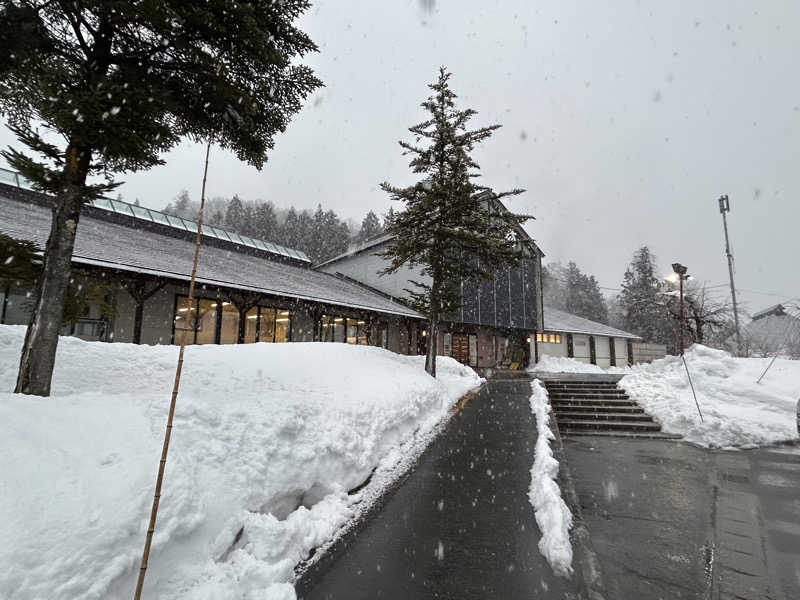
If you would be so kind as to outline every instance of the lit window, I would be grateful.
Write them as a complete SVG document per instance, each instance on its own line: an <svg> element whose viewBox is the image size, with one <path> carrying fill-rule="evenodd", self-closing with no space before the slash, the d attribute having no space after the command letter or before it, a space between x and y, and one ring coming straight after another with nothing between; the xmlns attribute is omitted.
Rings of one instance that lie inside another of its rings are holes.
<svg viewBox="0 0 800 600"><path fill-rule="evenodd" d="M556 338L555 334L551 334L553 333L549 334L549 341L550 343L554 343L556 342Z"/></svg>
<svg viewBox="0 0 800 600"><path fill-rule="evenodd" d="M536 336L536 341L540 343L543 341L543 337L542 333L537 333Z"/></svg>

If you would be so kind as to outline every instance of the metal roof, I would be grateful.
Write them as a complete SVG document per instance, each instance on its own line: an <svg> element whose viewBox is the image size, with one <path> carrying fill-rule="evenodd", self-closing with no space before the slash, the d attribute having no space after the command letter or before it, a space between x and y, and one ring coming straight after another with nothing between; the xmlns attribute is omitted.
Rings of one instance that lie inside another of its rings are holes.
<svg viewBox="0 0 800 600"><path fill-rule="evenodd" d="M171 227L183 231L196 232L198 227L197 222L132 204L119 200L107 198L98 198L87 203L88 205L98 209L141 220ZM216 227L204 225L202 235L212 237L227 242L232 242L310 264L310 259L304 252L242 235ZM9 170L0 168L0 182L15 185L23 189L35 191L31 183L19 174Z"/></svg>
<svg viewBox="0 0 800 600"><path fill-rule="evenodd" d="M206 245L201 248L197 274L197 283L318 302L397 315L422 318L419 313L377 292L327 273L254 255L231 248ZM146 228L137 228L88 215L83 215L79 223L73 256L74 263L147 274L183 281L190 279L194 247L194 242L184 236L168 234ZM50 231L51 210L45 205L10 198L0 187L0 231L15 238L29 240L44 248Z"/></svg>
<svg viewBox="0 0 800 600"><path fill-rule="evenodd" d="M544 322L544 329L547 331L596 335L619 338L642 339L641 337L609 326L604 324L589 320L545 305L543 314Z"/></svg>

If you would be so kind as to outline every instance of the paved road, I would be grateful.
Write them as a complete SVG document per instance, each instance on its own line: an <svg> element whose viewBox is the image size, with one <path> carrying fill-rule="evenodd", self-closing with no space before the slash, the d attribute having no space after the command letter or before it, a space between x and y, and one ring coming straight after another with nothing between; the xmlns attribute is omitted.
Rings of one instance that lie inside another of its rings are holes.
<svg viewBox="0 0 800 600"><path fill-rule="evenodd" d="M609 597L652 599L670 598L757 599L793 600L800 595L800 452L769 449L734 452L710 451L682 443L620 438L578 437L565 440L566 453L595 549L601 561Z"/></svg>
<svg viewBox="0 0 800 600"><path fill-rule="evenodd" d="M508 381L492 380L451 422L446 432L428 449L409 478L389 496L381 510L335 548L296 585L300 599L414 599L437 598L482 599L579 598L577 575L571 581L555 577L536 547L540 536L527 495L536 437L535 422L529 406L530 387L527 380Z"/></svg>

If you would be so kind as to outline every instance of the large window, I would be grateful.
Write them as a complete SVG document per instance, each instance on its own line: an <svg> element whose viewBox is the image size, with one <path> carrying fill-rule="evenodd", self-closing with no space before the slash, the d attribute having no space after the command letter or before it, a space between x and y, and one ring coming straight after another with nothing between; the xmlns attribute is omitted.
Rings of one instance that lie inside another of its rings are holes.
<svg viewBox="0 0 800 600"><path fill-rule="evenodd" d="M367 326L366 321L359 319L354 319L327 315L323 315L320 323L321 341L326 342L344 342L352 344L356 344L365 345L369 343Z"/></svg>
<svg viewBox="0 0 800 600"><path fill-rule="evenodd" d="M190 308L187 296L177 296L174 336L174 343L180 344L182 332L186 331L186 344L203 344L212 343L233 344L238 342L239 312L232 302L209 299L196 299ZM262 342L288 342L291 338L291 311L258 306L249 310L245 316L245 343Z"/></svg>
<svg viewBox="0 0 800 600"><path fill-rule="evenodd" d="M560 334L550 333L536 333L536 341L539 343L551 343L560 344L562 343Z"/></svg>

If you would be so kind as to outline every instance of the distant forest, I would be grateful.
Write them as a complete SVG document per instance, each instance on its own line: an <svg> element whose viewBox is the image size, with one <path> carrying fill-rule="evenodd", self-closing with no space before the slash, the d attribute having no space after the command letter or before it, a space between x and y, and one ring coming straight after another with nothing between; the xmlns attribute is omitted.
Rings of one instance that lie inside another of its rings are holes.
<svg viewBox="0 0 800 600"><path fill-rule="evenodd" d="M315 211L291 207L287 209L277 208L272 202L243 200L235 195L231 198L216 197L206 201L205 222L240 234L274 243L305 252L315 264L327 260L347 251L349 247L360 244L381 234L387 219L391 219L392 210L381 220L373 211L369 211L363 219L360 228L353 227L331 210L325 211L320 203ZM187 191L183 190L163 209L165 213L196 221L199 211L199 202L191 199Z"/></svg>

